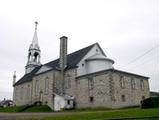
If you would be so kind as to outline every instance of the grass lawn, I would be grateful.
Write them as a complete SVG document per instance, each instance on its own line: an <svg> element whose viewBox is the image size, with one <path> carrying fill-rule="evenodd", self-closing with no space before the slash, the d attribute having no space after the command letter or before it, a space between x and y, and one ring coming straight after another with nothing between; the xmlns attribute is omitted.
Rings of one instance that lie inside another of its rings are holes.
<svg viewBox="0 0 159 120"><path fill-rule="evenodd" d="M92 111L76 112L63 112L55 114L49 117L45 117L38 119L40 118L36 119L31 119L34 120L103 120L108 119L131 118L142 118L142 120L158 120L159 118L159 108L147 109L134 108L130 109L126 109L114 110L96 111Z"/></svg>
<svg viewBox="0 0 159 120"><path fill-rule="evenodd" d="M27 106L15 106L17 107L13 106L15 107L5 107L7 108L0 107L0 112L19 112Z"/></svg>
<svg viewBox="0 0 159 120"><path fill-rule="evenodd" d="M16 106L12 107L0 108L0 112L51 112L52 111L48 106L44 105L40 106Z"/></svg>

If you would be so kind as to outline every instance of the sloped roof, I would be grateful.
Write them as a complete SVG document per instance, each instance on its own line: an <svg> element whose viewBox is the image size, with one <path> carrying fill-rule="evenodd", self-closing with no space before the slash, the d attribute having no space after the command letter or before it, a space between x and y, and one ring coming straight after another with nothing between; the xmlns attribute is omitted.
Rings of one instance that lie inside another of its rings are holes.
<svg viewBox="0 0 159 120"><path fill-rule="evenodd" d="M98 44L99 43L94 43L96 44L93 44L89 46L84 48L72 53L67 55L67 69L72 69L70 68L78 67L76 66L79 62L88 52L94 45ZM57 59L55 60L45 64L47 66L49 66L55 69L57 69L59 66L59 59Z"/></svg>
<svg viewBox="0 0 159 120"><path fill-rule="evenodd" d="M72 53L67 55L67 68L65 69L69 69L77 67L77 65L80 61L91 49L94 45L98 45L99 47L99 45L100 44L97 43L93 44L89 46L84 48ZM14 84L14 86L22 84L28 82L32 81L33 76L35 76L36 72L43 66L38 66L40 67L37 67L32 71L30 73L26 74L18 81ZM56 60L49 62L43 65L51 67L53 71L54 70L60 70L58 69L59 67L59 59L56 59Z"/></svg>
<svg viewBox="0 0 159 120"><path fill-rule="evenodd" d="M14 86L22 84L27 82L32 81L32 78L35 74L41 67L42 66L39 66L37 67L29 73L24 75L21 79L14 84Z"/></svg>
<svg viewBox="0 0 159 120"><path fill-rule="evenodd" d="M111 69L113 68L109 69L103 70L97 72L91 73L84 75L82 75L75 78L78 79L79 79L87 77L94 76L107 73L110 72L116 73L120 73L133 76L140 77L145 79L149 79L149 77L143 76L141 75L128 72L115 69Z"/></svg>
<svg viewBox="0 0 159 120"><path fill-rule="evenodd" d="M97 60L106 60L112 62L112 64L114 64L114 60L111 59L106 57L107 56L102 55L98 53L96 53L96 54L87 58L86 61Z"/></svg>

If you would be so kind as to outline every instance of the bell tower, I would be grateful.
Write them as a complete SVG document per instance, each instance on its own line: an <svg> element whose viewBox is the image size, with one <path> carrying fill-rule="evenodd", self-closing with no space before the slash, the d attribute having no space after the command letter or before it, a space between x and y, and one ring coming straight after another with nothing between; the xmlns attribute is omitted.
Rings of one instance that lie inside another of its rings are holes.
<svg viewBox="0 0 159 120"><path fill-rule="evenodd" d="M31 45L30 46L28 52L28 59L27 63L25 67L25 72L26 74L31 72L34 68L41 65L40 60L40 52L41 54L40 48L38 42L37 31L37 27L38 23L36 20L35 25L35 30Z"/></svg>

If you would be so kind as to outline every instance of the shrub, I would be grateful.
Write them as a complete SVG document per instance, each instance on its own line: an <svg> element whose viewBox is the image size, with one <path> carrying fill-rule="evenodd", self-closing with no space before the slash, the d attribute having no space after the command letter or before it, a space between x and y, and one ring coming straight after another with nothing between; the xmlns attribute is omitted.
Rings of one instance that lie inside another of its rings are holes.
<svg viewBox="0 0 159 120"><path fill-rule="evenodd" d="M142 101L141 104L141 108L155 108L159 107L159 97L152 97L148 98Z"/></svg>

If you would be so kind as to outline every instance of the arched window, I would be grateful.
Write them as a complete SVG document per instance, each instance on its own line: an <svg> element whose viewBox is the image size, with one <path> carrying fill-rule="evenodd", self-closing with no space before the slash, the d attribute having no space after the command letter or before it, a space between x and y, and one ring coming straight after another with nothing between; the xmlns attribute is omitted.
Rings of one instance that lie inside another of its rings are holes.
<svg viewBox="0 0 159 120"><path fill-rule="evenodd" d="M28 85L27 88L27 96L26 96L28 100L30 97L30 85Z"/></svg>
<svg viewBox="0 0 159 120"><path fill-rule="evenodd" d="M135 84L135 79L133 78L131 78L131 88L134 89L135 89L136 85Z"/></svg>
<svg viewBox="0 0 159 120"><path fill-rule="evenodd" d="M89 90L92 90L94 88L94 84L93 77L88 77L88 86Z"/></svg>
<svg viewBox="0 0 159 120"><path fill-rule="evenodd" d="M37 58L39 54L36 52L34 54L34 62L37 62Z"/></svg>
<svg viewBox="0 0 159 120"><path fill-rule="evenodd" d="M65 87L66 89L71 87L71 76L68 74L65 79Z"/></svg>
<svg viewBox="0 0 159 120"><path fill-rule="evenodd" d="M142 80L140 80L140 84L141 90L144 90L144 81Z"/></svg>
<svg viewBox="0 0 159 120"><path fill-rule="evenodd" d="M120 86L121 88L125 88L125 83L124 76L120 76Z"/></svg>
<svg viewBox="0 0 159 120"><path fill-rule="evenodd" d="M39 93L39 80L36 80L35 83L35 95L38 95Z"/></svg>
<svg viewBox="0 0 159 120"><path fill-rule="evenodd" d="M49 81L48 76L45 80L45 94L48 94L49 92Z"/></svg>
<svg viewBox="0 0 159 120"><path fill-rule="evenodd" d="M23 93L24 95L23 91L23 87L21 87L20 94L20 98L22 101L23 97Z"/></svg>
<svg viewBox="0 0 159 120"><path fill-rule="evenodd" d="M31 60L31 52L29 52L28 59L30 62Z"/></svg>

